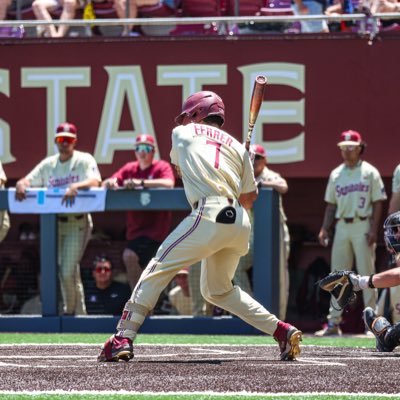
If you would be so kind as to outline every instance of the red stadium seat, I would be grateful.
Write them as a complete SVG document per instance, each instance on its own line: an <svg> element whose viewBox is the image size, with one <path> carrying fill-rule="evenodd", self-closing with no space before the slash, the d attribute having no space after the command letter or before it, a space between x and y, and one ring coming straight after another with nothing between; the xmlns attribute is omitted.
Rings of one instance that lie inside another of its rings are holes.
<svg viewBox="0 0 400 400"><path fill-rule="evenodd" d="M263 0L227 0L227 14L230 16L235 16L236 10L235 11L236 5L235 1L238 1L238 16L248 16L259 15L260 11L264 4Z"/></svg>
<svg viewBox="0 0 400 400"><path fill-rule="evenodd" d="M199 17L220 16L221 14L221 4L220 0L182 0L181 7L181 12L183 17Z"/></svg>
<svg viewBox="0 0 400 400"><path fill-rule="evenodd" d="M223 0L182 0L180 6L179 16L184 17L204 17L221 16L223 11L221 5ZM169 34L174 35L213 35L217 35L219 31L218 25L214 23L204 25L200 24L182 25L180 24Z"/></svg>
<svg viewBox="0 0 400 400"><path fill-rule="evenodd" d="M267 16L290 15L294 15L293 11L291 7L291 1L289 0L266 0L265 4L260 10L260 14L263 15Z"/></svg>
<svg viewBox="0 0 400 400"><path fill-rule="evenodd" d="M146 6L138 7L138 12L140 17L147 18L153 18L172 17L176 14L176 10L169 7L165 3L161 3L153 6Z"/></svg>

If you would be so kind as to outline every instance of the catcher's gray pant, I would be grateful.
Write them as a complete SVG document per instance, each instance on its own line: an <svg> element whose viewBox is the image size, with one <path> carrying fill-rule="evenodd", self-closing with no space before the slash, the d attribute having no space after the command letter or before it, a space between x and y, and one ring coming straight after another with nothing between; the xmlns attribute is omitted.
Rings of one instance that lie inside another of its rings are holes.
<svg viewBox="0 0 400 400"><path fill-rule="evenodd" d="M59 274L60 284L63 301L63 310L64 314L68 314L83 315L87 314L86 310L83 286L81 279L79 263L89 240L93 225L90 214L82 214L82 218L72 215L63 215L58 217L58 254Z"/></svg>
<svg viewBox="0 0 400 400"><path fill-rule="evenodd" d="M370 275L375 273L375 253L376 245L368 246L366 235L368 233L370 226L369 220L363 220L355 219L353 223L347 223L343 220L339 220L336 225L335 234L332 248L331 261L331 267L332 271L337 270L353 270L354 258L357 272L362 275ZM329 310L328 321L337 324L341 323L342 311L332 295L332 305ZM364 306L375 309L377 300L377 290L362 290Z"/></svg>
<svg viewBox="0 0 400 400"><path fill-rule="evenodd" d="M204 298L211 303L216 305L241 318L246 322L264 332L272 335L275 331L279 320L265 308L237 286L233 286L232 281L240 256L247 254L250 229L250 224L247 212L235 200L232 205L236 211L236 220L234 224L215 223L217 214L225 207L230 205L229 199L222 197L209 197L200 200L197 209L193 210L164 241L157 252L156 256L148 264L132 294L131 299L127 302L121 319L118 325L118 335L134 339L148 312L154 307L161 292L181 268L195 263L202 260L200 284L201 292Z"/></svg>

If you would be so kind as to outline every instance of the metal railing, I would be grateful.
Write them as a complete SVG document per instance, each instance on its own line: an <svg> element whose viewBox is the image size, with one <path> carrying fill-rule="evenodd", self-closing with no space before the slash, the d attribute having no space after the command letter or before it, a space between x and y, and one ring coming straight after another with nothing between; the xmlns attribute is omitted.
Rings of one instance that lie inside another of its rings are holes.
<svg viewBox="0 0 400 400"><path fill-rule="evenodd" d="M373 15L369 15L362 13L344 14L332 16L322 15L260 16L225 16L203 17L173 17L151 18L132 18L92 19L56 20L49 21L43 20L6 20L0 21L0 26L8 26L17 27L22 25L25 27L36 27L42 25L52 25L83 26L87 27L92 25L105 26L119 26L132 25L151 26L197 24L241 24L250 23L255 24L262 23L293 22L323 20L330 22L350 21L370 23L377 26L379 20L400 19L400 13L378 13Z"/></svg>

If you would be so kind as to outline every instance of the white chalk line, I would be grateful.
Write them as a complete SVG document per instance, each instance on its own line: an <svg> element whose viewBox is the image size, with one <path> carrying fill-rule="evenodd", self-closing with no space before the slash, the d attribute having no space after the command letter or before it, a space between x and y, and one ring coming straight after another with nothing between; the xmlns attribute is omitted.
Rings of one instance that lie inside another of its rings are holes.
<svg viewBox="0 0 400 400"><path fill-rule="evenodd" d="M373 393L361 392L357 393L341 392L308 392L286 393L282 392L276 393L253 392L245 391L236 392L226 391L228 392L200 391L188 392L184 391L180 392L174 391L163 392L143 391L128 391L124 390L116 391L95 391L85 390L81 391L77 390L65 391L67 390L41 391L22 391L18 392L6 390L0 390L0 394L11 395L29 395L33 396L48 395L63 395L67 396L74 395L90 395L98 397L114 395L129 396L139 395L146 396L154 396L158 397L163 396L191 396L207 396L224 397L229 396L240 397L240 396L268 398L284 397L291 398L301 397L328 396L332 397L332 398L345 396L357 398L362 397L369 397L373 399L377 397L392 398L398 398L400 393L388 394L390 393Z"/></svg>

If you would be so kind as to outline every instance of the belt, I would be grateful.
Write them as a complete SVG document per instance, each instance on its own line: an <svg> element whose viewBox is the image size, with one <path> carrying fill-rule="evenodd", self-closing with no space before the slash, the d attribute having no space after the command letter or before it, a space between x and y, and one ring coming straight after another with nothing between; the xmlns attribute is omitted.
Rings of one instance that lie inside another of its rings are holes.
<svg viewBox="0 0 400 400"><path fill-rule="evenodd" d="M204 200L207 204L207 200L208 202L219 203L223 203L226 201L227 204L230 205L234 205L235 201L233 198L229 198L221 196L210 196L208 197L203 198L200 200ZM193 209L197 209L199 205L199 201L197 201L193 203ZM241 206L239 202L240 201L236 201L239 206Z"/></svg>
<svg viewBox="0 0 400 400"><path fill-rule="evenodd" d="M368 219L368 217L352 217L348 218L339 218L340 221L340 219L342 220L347 224L352 223L355 221L353 220L359 219L360 221L364 221Z"/></svg>
<svg viewBox="0 0 400 400"><path fill-rule="evenodd" d="M58 221L62 222L66 222L70 221L74 219L77 220L81 220L84 216L84 214L78 214L80 215L70 216L71 217L65 216L58 216Z"/></svg>

